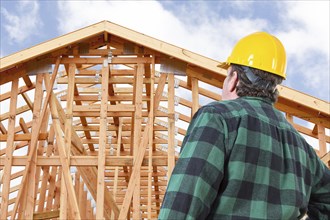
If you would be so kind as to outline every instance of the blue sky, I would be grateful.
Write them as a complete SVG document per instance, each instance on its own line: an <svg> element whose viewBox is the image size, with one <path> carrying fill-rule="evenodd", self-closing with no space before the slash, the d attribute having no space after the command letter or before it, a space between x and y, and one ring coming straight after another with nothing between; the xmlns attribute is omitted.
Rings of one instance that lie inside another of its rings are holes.
<svg viewBox="0 0 330 220"><path fill-rule="evenodd" d="M1 44L0 55L3 57L67 33L103 20L110 21L203 55L221 61L226 59L236 41L246 35L256 31L267 31L278 37L283 43L287 51L288 59L287 79L283 84L292 88L330 102L329 26L329 15L330 1L322 1L150 1L69 1L41 0L17 1L1 0Z"/></svg>

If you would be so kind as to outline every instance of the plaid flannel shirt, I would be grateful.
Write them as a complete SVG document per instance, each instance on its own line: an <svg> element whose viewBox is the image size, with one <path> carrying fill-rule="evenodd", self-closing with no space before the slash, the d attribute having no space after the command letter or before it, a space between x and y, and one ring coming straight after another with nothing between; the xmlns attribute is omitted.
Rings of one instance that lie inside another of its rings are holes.
<svg viewBox="0 0 330 220"><path fill-rule="evenodd" d="M287 121L281 112L275 109L270 101L261 98L251 97L242 97L235 100L211 103L199 109L192 119L183 143L183 148L172 174L158 219L296 219L302 217L306 212L311 219L329 219L330 214L330 171L318 157L311 146L304 139Z"/></svg>

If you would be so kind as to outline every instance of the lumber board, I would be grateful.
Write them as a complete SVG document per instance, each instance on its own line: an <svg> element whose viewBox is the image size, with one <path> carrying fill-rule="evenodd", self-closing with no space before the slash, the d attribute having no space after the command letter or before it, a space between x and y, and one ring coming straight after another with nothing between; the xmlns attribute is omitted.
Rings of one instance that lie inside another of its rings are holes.
<svg viewBox="0 0 330 220"><path fill-rule="evenodd" d="M18 92L18 94L22 94L22 95L31 90L35 88L35 86L33 82L33 86L27 87L29 86L25 86L19 87ZM8 92L0 94L0 102L1 102L10 98L11 98L12 94L11 90L10 92L9 90Z"/></svg>
<svg viewBox="0 0 330 220"><path fill-rule="evenodd" d="M192 77L191 78L191 82L192 98L192 103L191 116L192 118L195 113L196 113L199 108L199 93L198 80L196 78Z"/></svg>
<svg viewBox="0 0 330 220"><path fill-rule="evenodd" d="M151 63L151 58L145 57L113 57L111 61L111 64L128 64L147 63ZM76 63L77 64L103 64L104 60L104 58L63 58L61 61L62 64Z"/></svg>
<svg viewBox="0 0 330 220"><path fill-rule="evenodd" d="M26 103L29 107L31 110L32 112L33 110L33 104L29 97L26 93L22 93L22 96Z"/></svg>
<svg viewBox="0 0 330 220"><path fill-rule="evenodd" d="M43 176L41 182L40 193L38 207L37 211L41 213L44 209L44 205L46 201L46 191L47 187L48 179L50 176L50 166L42 166L43 174ZM53 125L51 126L50 127L49 136L47 140L48 144L46 152L46 157L50 157L52 153L54 147L53 147L55 135L54 133L54 129Z"/></svg>
<svg viewBox="0 0 330 220"><path fill-rule="evenodd" d="M1 76L0 79L0 85L2 85L9 82L13 81L18 78L23 77L26 73L25 67L18 67L20 68L15 68L14 71L6 72L7 71L2 72L1 70L0 74ZM0 64L1 62L0 70L2 66L2 59L0 59ZM8 74L9 73L11 74Z"/></svg>
<svg viewBox="0 0 330 220"><path fill-rule="evenodd" d="M62 132L59 120L58 111L56 107L55 99L56 99L54 94L52 93L51 99L50 102L50 106L56 137L58 144L58 152L59 152L63 178L64 178L66 188L68 193L68 196L70 203L71 208L72 206L73 216L76 219L81 219L81 217L78 205L76 196L74 192L73 184L71 179L69 163L67 158L67 154L66 154L64 137L62 136Z"/></svg>
<svg viewBox="0 0 330 220"><path fill-rule="evenodd" d="M324 116L317 114L319 113L315 114L314 113L303 108L300 104L296 106L294 103L289 105L290 104L285 104L282 102L276 102L274 106L279 110L290 114L303 120L304 120L317 124L321 124L326 128L330 128L330 115L328 116ZM280 96L279 99L281 99Z"/></svg>
<svg viewBox="0 0 330 220"><path fill-rule="evenodd" d="M32 87L33 85L33 84L29 76L30 75L23 75L22 77L27 87Z"/></svg>
<svg viewBox="0 0 330 220"><path fill-rule="evenodd" d="M36 177L38 176L36 164L37 156L37 150L35 150L31 158L31 163L27 177L26 184L22 187L25 187L23 197L24 200L22 208L23 212L23 219L32 219L33 217L35 198L35 191ZM31 136L31 140L37 140L39 134L44 126L46 118L44 117L48 114L41 115L45 120L40 119L40 114L42 102L43 89L42 88L44 74L38 74L36 78L36 87L34 96L33 111L34 119L32 123ZM37 128L39 119L42 123ZM39 142L36 143L36 148L38 148Z"/></svg>
<svg viewBox="0 0 330 220"><path fill-rule="evenodd" d="M152 57L153 57L150 75L148 70L145 75L150 77L150 83L146 88L148 97L149 95L150 97L150 101L148 104L149 106L148 111L150 112L149 116L148 121L150 121L149 126L150 126L149 130L150 130L148 139L148 158L149 156L148 163L148 193L147 195L148 199L148 204L147 202L148 208L148 218L151 219L151 215L152 197L152 186L153 168L152 164L153 158L153 145L152 143L154 131L154 111L152 110L154 107L154 95L153 97L154 92L154 88L155 70L155 56L154 53ZM143 172L141 172L140 174L141 178L143 176ZM143 166L143 161L142 164Z"/></svg>
<svg viewBox="0 0 330 220"><path fill-rule="evenodd" d="M58 172L59 168L58 166L52 166L51 173L50 171L49 187L47 200L46 207L46 211L50 211L52 208L53 200L55 196L56 185L56 175L59 171ZM55 144L54 147L55 149L54 154L57 155L58 155L57 144Z"/></svg>
<svg viewBox="0 0 330 220"><path fill-rule="evenodd" d="M59 210L53 210L55 211L41 212L37 212L33 214L33 219L36 220L52 219L57 218L61 215L59 215Z"/></svg>
<svg viewBox="0 0 330 220"><path fill-rule="evenodd" d="M120 76L116 76L118 77L112 77L109 79L109 83L112 84L133 84L134 82L134 78L132 77ZM102 79L102 77L100 77L97 79L94 77L77 77L75 81L76 81L77 84L97 84L101 83ZM68 79L66 78L59 78L57 81L58 84L66 84L68 83ZM143 81L145 83L150 83L150 79L148 79L144 78ZM158 80L156 79L155 81L157 82Z"/></svg>
<svg viewBox="0 0 330 220"><path fill-rule="evenodd" d="M10 184L10 178L12 163L13 152L14 146L14 133L16 114L17 99L18 89L18 80L17 78L13 80L11 89L12 93L12 97L10 101L10 105L9 109L10 113L10 118L8 124L8 132L6 148L6 158L3 164L4 164L3 178L2 183L1 205L1 213L0 218L3 219L7 219L8 211L9 194Z"/></svg>
<svg viewBox="0 0 330 220"><path fill-rule="evenodd" d="M319 124L317 126L317 134L319 142L319 157L323 158L322 157L327 153L326 145L326 141L325 128L323 125Z"/></svg>
<svg viewBox="0 0 330 220"><path fill-rule="evenodd" d="M106 156L106 160L105 164L107 167L128 166L133 166L133 156ZM93 167L97 166L97 156L71 156L70 165L71 166L83 167L87 167L91 166ZM36 166L59 166L61 165L60 161L59 156L38 156ZM167 156L152 156L152 166L167 166ZM27 162L29 156L13 156L12 161L13 166L24 166ZM149 157L145 155L142 162L142 166L149 166ZM4 167L5 157L0 157L0 167Z"/></svg>
<svg viewBox="0 0 330 220"><path fill-rule="evenodd" d="M135 106L133 105L125 104L109 105L105 104L106 111L105 112L105 113L112 112L134 112L135 110ZM99 114L101 107L101 105L95 104L94 105L84 106L74 106L73 108L73 112L98 112ZM103 90L102 93L103 95Z"/></svg>
<svg viewBox="0 0 330 220"><path fill-rule="evenodd" d="M121 117L119 120L118 131L117 136L118 134L117 141L117 149L116 156L119 157L120 157L120 151L122 135L123 121ZM116 199L117 189L118 180L119 172L119 168L117 165L114 172L114 185L113 194ZM105 163L107 164L107 160ZM126 163L125 165L127 165Z"/></svg>
<svg viewBox="0 0 330 220"><path fill-rule="evenodd" d="M16 116L21 114L30 110L30 107L27 105L19 107L16 110ZM5 121L3 120L9 119L10 116L10 112L6 112L8 113L1 114L0 117L0 121Z"/></svg>
<svg viewBox="0 0 330 220"><path fill-rule="evenodd" d="M293 89L286 87L282 85L279 85L278 88L280 94L280 98L282 99L289 100L294 103L299 103L295 106L299 107L302 106L309 108L310 110L314 110L315 109L321 115L323 114L324 116L328 115L329 117L330 113L329 103L325 101L319 99L308 95L297 91Z"/></svg>
<svg viewBox="0 0 330 220"><path fill-rule="evenodd" d="M47 105L50 98L51 92L51 90L53 87L58 70L60 62L60 58L58 58L55 65L50 84L46 91L47 94L44 103L39 119L35 128L36 131L39 131L41 127L43 118L44 118L47 109ZM33 139L32 138L29 147L30 150L29 153L28 163L26 165L25 172L23 176L22 183L23 187L26 183L27 179L27 175L30 169L32 163L31 161L37 146L37 139L38 135L35 135ZM20 190L17 196L17 202L16 202L12 212L11 219L14 219L17 211L18 205L20 201L22 194L22 190Z"/></svg>
<svg viewBox="0 0 330 220"><path fill-rule="evenodd" d="M87 117L80 117L81 125L86 126L88 124L86 118ZM91 137L91 135L89 131L84 131L85 137L88 139L92 138ZM79 95L79 92L77 87L75 84L74 89L74 94L75 96ZM91 151L92 151L96 150L94 149L94 145L93 144L89 144L88 146ZM75 100L76 105L82 105L82 102L78 100Z"/></svg>
<svg viewBox="0 0 330 220"><path fill-rule="evenodd" d="M95 167L77 167L77 168L85 182L87 187L94 199L96 199L97 171ZM105 208L106 214L105 218L110 220L111 213L108 211L111 210L114 212L114 216L118 216L119 214L119 209L115 202L115 201L111 192L107 190L104 191L105 195L105 201L107 201L103 204L107 207ZM72 146L71 150L72 155L86 155L87 153L82 144L80 139L76 133L76 132L72 131ZM59 111L59 118L61 122L61 124L64 124L65 116L64 111L62 108L60 103L56 100L55 99L57 108ZM71 160L73 160L73 156L71 158Z"/></svg>
<svg viewBox="0 0 330 220"><path fill-rule="evenodd" d="M174 74L169 73L168 76L168 151L167 149L168 157L168 171L167 176L168 182L170 178L175 165L175 125L174 104L174 99L175 95L174 86Z"/></svg>
<svg viewBox="0 0 330 220"><path fill-rule="evenodd" d="M13 133L14 141L30 141L32 137L32 134L31 133L28 133L24 134L14 134ZM38 140L46 140L48 136L48 133L39 133L37 139ZM6 142L9 134L1 134L0 137L0 142Z"/></svg>
<svg viewBox="0 0 330 220"><path fill-rule="evenodd" d="M136 109L133 117L134 123L133 128L134 126L133 133L133 154L135 159L137 159L138 153L140 150L140 146L139 144L141 139L141 135L142 113L142 104L143 82L143 77L145 73L145 66L142 64L138 64L137 67L134 85L134 102ZM140 203L140 175L139 173L135 176L137 177L136 181L136 185L133 197L133 218L136 219L140 218L140 213L139 209ZM138 173L140 171L140 167L133 167L133 171L134 173L134 169L138 169Z"/></svg>
<svg viewBox="0 0 330 220"><path fill-rule="evenodd" d="M105 150L107 139L107 118L108 104L107 106L108 98L107 100L108 95L109 73L109 67L108 63L104 63L102 67L102 82L101 86L102 94L101 98L100 119L99 142L98 159L97 188L96 211L96 219L103 219L104 207L104 196L105 184L104 180L105 162ZM106 61L106 59L103 60Z"/></svg>
<svg viewBox="0 0 330 220"><path fill-rule="evenodd" d="M148 140L149 126L147 126L143 133L143 136L141 140L140 146L141 146L137 156L134 162L134 166L135 168L132 173L130 178L129 183L126 194L125 195L124 201L122 205L120 210L119 219L124 219L127 214L129 206L129 205L131 201L136 183L137 176L139 175L139 167L141 167L143 159L143 156L145 152L148 142ZM162 74L156 90L154 101L154 109L152 110L158 109L159 104L162 93L163 92L167 77L166 74Z"/></svg>
<svg viewBox="0 0 330 220"><path fill-rule="evenodd" d="M0 122L0 132L3 134L7 134L8 133L6 128L4 126L2 122ZM1 155L1 154L0 153L0 155Z"/></svg>
<svg viewBox="0 0 330 220"><path fill-rule="evenodd" d="M73 62L69 64L68 78L68 82L67 95L68 99L66 103L66 116L64 134L64 141L68 163L69 165L70 163L71 144L72 122L73 100L74 94L75 78L76 66ZM64 176L62 176L61 187L60 208L60 219L64 219L68 217L68 212L67 214L68 209L72 211L71 206L68 206L67 201L68 194L67 189L65 185L64 178ZM74 217L74 212L70 214Z"/></svg>

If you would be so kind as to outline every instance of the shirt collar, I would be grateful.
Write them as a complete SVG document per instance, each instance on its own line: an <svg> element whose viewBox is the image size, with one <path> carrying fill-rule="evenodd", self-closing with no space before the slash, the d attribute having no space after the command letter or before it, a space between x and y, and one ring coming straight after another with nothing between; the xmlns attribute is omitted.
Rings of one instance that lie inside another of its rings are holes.
<svg viewBox="0 0 330 220"><path fill-rule="evenodd" d="M241 97L240 97L237 99L251 100L259 101L264 102L268 104L274 105L272 104L274 104L269 98L261 97L245 96Z"/></svg>

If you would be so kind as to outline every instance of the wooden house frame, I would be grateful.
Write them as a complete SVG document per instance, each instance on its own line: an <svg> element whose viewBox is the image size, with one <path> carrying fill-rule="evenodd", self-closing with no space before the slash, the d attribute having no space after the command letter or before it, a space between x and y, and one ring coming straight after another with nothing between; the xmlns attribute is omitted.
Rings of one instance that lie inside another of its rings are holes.
<svg viewBox="0 0 330 220"><path fill-rule="evenodd" d="M0 62L0 103L5 110L0 112L0 162L1 204L0 219L127 219L152 219L157 218L169 177L176 161L181 144L192 115L206 102L221 100L221 89L227 72L217 67L219 62L104 20L87 27L2 58ZM313 97L283 86L279 86L280 96L276 105L299 132L316 142L315 150L324 163L330 166L330 154L327 149L330 139L326 129L330 129L330 106L328 102Z"/></svg>

